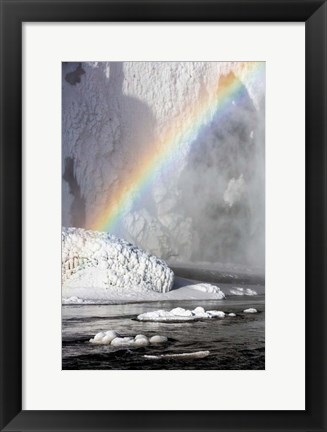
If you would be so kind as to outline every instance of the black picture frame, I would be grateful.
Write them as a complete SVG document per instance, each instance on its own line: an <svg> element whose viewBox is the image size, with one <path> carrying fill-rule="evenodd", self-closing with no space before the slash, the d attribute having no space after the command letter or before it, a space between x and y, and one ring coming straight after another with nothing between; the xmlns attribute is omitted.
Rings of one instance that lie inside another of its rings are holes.
<svg viewBox="0 0 327 432"><path fill-rule="evenodd" d="M0 0L1 8L1 188L1 246L0 250L1 302L1 330L0 377L1 388L0 423L1 431L151 431L243 431L247 430L276 431L288 430L297 431L327 431L326 417L327 407L326 389L327 377L326 336L327 332L326 283L326 78L326 49L327 9L325 1L317 0L178 0L174 1L128 0L113 1L107 0ZM22 411L22 232L22 22L64 22L68 21L100 22L109 21L158 21L285 22L305 22L306 78L305 98L306 120L306 230L305 234L306 246L306 411Z"/></svg>

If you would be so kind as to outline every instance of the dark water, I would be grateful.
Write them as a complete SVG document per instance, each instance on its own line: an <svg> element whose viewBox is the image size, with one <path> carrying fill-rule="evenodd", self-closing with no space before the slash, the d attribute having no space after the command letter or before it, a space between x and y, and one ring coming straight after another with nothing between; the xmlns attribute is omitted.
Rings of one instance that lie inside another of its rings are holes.
<svg viewBox="0 0 327 432"><path fill-rule="evenodd" d="M178 369L201 369L205 370L214 369L244 370L265 368L265 303L263 294L254 297L240 296L232 296L225 300L167 301L114 305L64 305L62 311L62 369ZM226 317L222 319L208 319L194 322L170 323L138 322L134 318L141 313L161 309L169 310L178 306L188 309L193 309L197 306L202 306L206 310L221 310L228 313L232 312L237 313L236 317ZM168 341L165 345L137 348L115 348L109 345L96 345L88 343L89 339L102 330L115 330L125 336L140 334L148 336L159 334L168 337ZM151 355L174 353L174 354L209 350L211 355L202 359L169 359L149 360L144 358L144 354ZM252 306L260 312L256 314L243 314L243 310Z"/></svg>

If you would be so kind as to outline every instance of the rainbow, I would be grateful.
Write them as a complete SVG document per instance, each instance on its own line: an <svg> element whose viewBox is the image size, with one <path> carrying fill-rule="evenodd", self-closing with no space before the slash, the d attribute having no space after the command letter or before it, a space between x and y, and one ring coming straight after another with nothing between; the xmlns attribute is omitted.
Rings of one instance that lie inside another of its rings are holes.
<svg viewBox="0 0 327 432"><path fill-rule="evenodd" d="M95 230L111 232L126 212L155 180L157 173L169 168L176 162L176 157L183 149L188 147L198 136L213 117L220 119L224 117L230 106L230 102L240 100L244 93L244 87L240 79L230 72L226 76L221 76L217 88L213 89L212 94L200 96L197 104L190 111L187 116L187 120L182 122L180 118L170 127L164 139L154 144L148 152L141 157L133 172L129 173L128 178L122 179L120 186L113 194L104 210L91 222L91 228ZM255 82L262 79L265 68L265 62L247 62L242 78L243 83L248 81Z"/></svg>

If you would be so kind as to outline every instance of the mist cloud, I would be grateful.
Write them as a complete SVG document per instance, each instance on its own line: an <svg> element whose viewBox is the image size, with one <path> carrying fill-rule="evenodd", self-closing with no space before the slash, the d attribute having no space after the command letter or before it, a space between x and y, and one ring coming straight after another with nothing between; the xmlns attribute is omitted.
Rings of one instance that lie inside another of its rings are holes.
<svg viewBox="0 0 327 432"><path fill-rule="evenodd" d="M211 92L228 79L237 80L241 89L240 97L229 102L224 116L214 115L191 141L182 146L173 163L155 173L153 181L131 205L115 230L116 234L171 262L240 264L252 267L263 267L265 252L265 89L264 77L260 82L243 82L242 78L247 65L242 63L181 63L139 62L116 63L105 62L101 63L68 63L63 66L63 77L81 67L84 71L73 84L63 78L63 224L87 228L97 214L101 214L120 186L155 145L159 149L169 125L188 118L188 113L202 96L211 97ZM78 204L82 213L78 214Z"/></svg>

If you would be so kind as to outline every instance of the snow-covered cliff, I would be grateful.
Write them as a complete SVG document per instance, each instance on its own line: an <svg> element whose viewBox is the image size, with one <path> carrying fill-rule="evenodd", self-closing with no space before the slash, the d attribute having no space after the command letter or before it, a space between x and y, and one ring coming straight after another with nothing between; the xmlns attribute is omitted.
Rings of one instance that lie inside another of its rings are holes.
<svg viewBox="0 0 327 432"><path fill-rule="evenodd" d="M172 288L174 275L165 262L145 252L131 244L106 233L73 228L62 228L62 272L63 294L69 297L69 289L83 288L89 298L95 295L93 288L97 290L96 296L101 299L101 290L104 298L108 297L109 292L128 294L130 290L134 292L156 291L162 293L168 292Z"/></svg>
<svg viewBox="0 0 327 432"><path fill-rule="evenodd" d="M91 228L93 221L102 215L124 180L152 149L160 149L173 125L176 136L181 128L190 121L190 114L201 99L211 100L224 79L232 77L242 89L242 97L229 103L227 116L218 123L214 121L204 126L205 132L178 146L172 170L156 172L156 179L129 209L116 227L114 233L171 262L232 262L257 265L264 264L264 138L265 80L248 74L249 62L82 62L84 63L63 63L62 77L63 203L63 225Z"/></svg>

